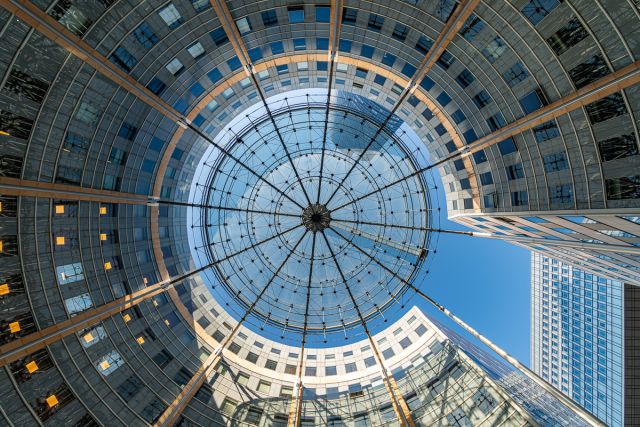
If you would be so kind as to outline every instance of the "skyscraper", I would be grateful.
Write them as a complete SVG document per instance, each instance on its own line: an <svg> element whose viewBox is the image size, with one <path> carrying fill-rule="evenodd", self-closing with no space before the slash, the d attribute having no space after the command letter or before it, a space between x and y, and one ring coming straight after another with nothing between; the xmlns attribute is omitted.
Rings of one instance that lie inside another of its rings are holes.
<svg viewBox="0 0 640 427"><path fill-rule="evenodd" d="M637 358L632 341L636 335L638 306L636 288L605 277L597 276L543 254L532 253L531 314L531 357L532 369L557 388L581 404L609 425L634 425L637 420L637 391L634 386L637 376L630 363ZM627 348L628 342L633 347Z"/></svg>

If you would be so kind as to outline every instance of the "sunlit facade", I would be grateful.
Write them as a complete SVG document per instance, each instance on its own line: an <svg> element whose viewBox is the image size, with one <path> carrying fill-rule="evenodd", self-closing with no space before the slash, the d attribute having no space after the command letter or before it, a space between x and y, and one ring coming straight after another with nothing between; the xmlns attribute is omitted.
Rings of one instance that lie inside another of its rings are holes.
<svg viewBox="0 0 640 427"><path fill-rule="evenodd" d="M459 236L463 263L464 239L482 237L502 239L634 286L640 286L640 187L638 138L640 21L636 2L625 0L583 2L572 0L427 0L281 2L234 0L7 0L0 3L0 361L0 423L4 425L358 425L545 425L548 421L523 401L519 376L507 387L452 339L413 306L419 303L434 307L473 335L478 333L429 296L429 269L435 265L443 215L470 229ZM573 402L512 359L510 363L557 405L581 423L597 423L585 401ZM625 373L640 368L637 360L629 356Z"/></svg>

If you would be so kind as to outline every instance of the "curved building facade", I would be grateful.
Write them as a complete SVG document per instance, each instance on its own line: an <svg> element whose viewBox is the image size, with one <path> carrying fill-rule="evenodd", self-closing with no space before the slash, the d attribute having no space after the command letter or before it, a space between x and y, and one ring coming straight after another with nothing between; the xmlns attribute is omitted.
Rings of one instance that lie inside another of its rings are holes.
<svg viewBox="0 0 640 427"><path fill-rule="evenodd" d="M638 143L640 96L640 10L633 0L292 1L154 0L3 0L0 4L0 278L0 423L8 425L403 425L599 425L587 403L576 403L498 349L524 376L479 353L415 309L411 298L421 298L471 332L476 332L425 293L423 285L437 248L441 213L470 229L460 234L505 240L629 286L640 286L640 155ZM634 401L633 388L625 389L624 401ZM627 412L619 423L633 425Z"/></svg>

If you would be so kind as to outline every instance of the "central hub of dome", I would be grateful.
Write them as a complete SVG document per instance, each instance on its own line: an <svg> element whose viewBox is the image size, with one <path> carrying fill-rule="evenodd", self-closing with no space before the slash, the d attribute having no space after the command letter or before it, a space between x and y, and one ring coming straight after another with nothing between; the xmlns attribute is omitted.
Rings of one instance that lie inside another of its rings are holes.
<svg viewBox="0 0 640 427"><path fill-rule="evenodd" d="M309 231L316 232L322 232L329 226L331 219L330 212L324 204L315 203L317 204L312 204L303 210L302 218L302 222Z"/></svg>

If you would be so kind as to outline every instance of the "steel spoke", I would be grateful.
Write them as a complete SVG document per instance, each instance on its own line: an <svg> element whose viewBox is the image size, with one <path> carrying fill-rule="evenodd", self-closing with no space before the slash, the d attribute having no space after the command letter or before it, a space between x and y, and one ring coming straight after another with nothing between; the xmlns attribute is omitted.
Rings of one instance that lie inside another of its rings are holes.
<svg viewBox="0 0 640 427"><path fill-rule="evenodd" d="M158 203L161 204L189 207L193 207L216 210L232 211L236 212L264 214L275 215L301 218L301 214L286 213L274 211L267 211L248 209L238 208L223 206L219 206L204 204L197 204L193 203L183 202L164 200L159 200Z"/></svg>
<svg viewBox="0 0 640 427"><path fill-rule="evenodd" d="M278 233L264 240L255 243L237 252L231 254L219 260L214 261L213 264L217 264L225 261L231 258L247 251L268 242L289 232L302 226L302 224L298 224L298 225Z"/></svg>

